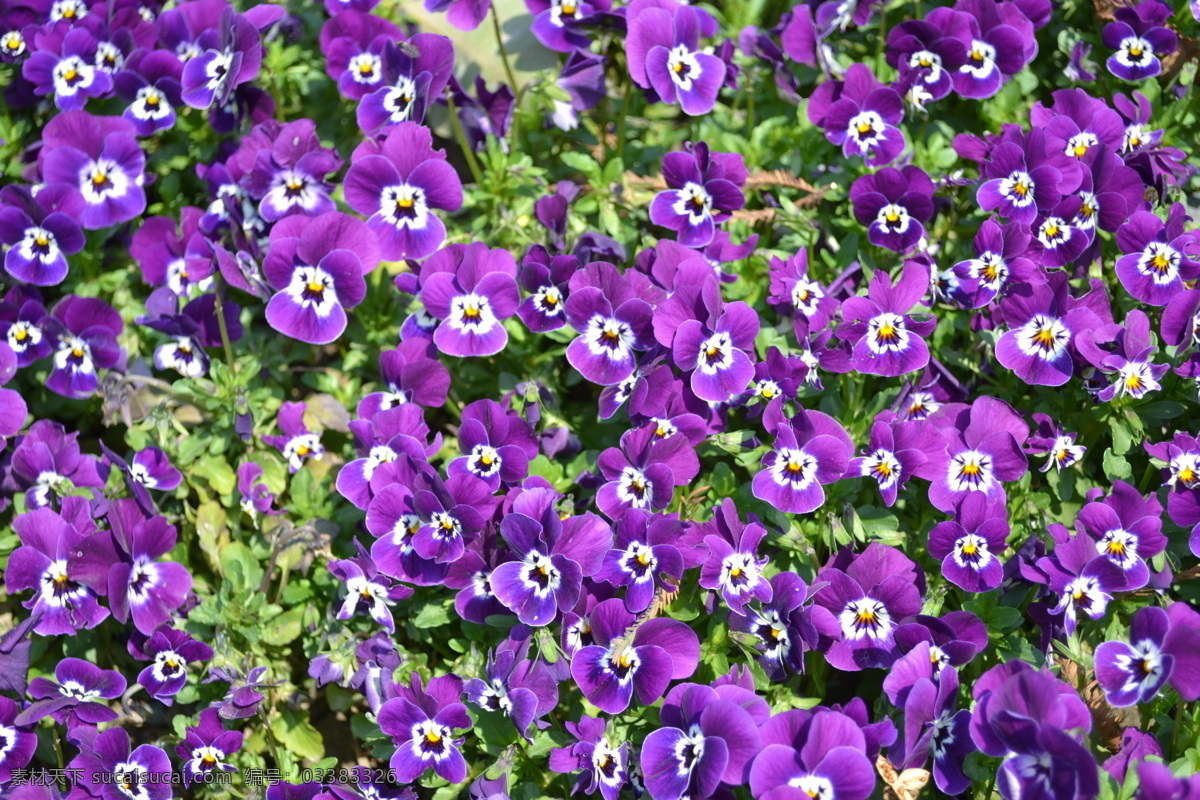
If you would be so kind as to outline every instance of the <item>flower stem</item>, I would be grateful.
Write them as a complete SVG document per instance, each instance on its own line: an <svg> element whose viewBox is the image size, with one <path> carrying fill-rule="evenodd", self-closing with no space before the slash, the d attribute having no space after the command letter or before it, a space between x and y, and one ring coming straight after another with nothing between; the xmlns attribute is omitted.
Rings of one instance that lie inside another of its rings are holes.
<svg viewBox="0 0 1200 800"><path fill-rule="evenodd" d="M624 152L627 123L632 94L632 84L627 82L621 105L617 123L618 128L617 133L617 158L624 164Z"/></svg>
<svg viewBox="0 0 1200 800"><path fill-rule="evenodd" d="M508 55L504 44L495 2L490 4L490 14L492 19L493 29L507 78L514 94L518 92L518 85L510 65Z"/></svg>
<svg viewBox="0 0 1200 800"><path fill-rule="evenodd" d="M456 106L452 94L448 92L446 97L450 113L451 122L457 140L462 150L470 171L476 184L482 184L483 174L474 152L470 145L458 115Z"/></svg>
<svg viewBox="0 0 1200 800"><path fill-rule="evenodd" d="M216 315L225 358L231 375L236 375L237 371L235 363L225 315L224 302L224 282L222 276L216 274L215 279L216 305Z"/></svg>

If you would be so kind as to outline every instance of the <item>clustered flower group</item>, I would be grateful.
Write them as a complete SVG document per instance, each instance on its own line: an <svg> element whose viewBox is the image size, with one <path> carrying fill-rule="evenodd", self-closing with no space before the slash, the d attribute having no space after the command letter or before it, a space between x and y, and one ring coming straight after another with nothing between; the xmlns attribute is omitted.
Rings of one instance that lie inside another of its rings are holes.
<svg viewBox="0 0 1200 800"><path fill-rule="evenodd" d="M0 5L0 49L7 106L49 116L0 197L5 292L0 300L0 385L0 442L0 509L14 514L3 588L29 612L0 646L1 785L29 767L50 728L71 786L19 785L16 800L168 800L176 769L190 786L231 771L256 732L226 726L269 714L269 668L230 660L226 641L204 642L188 619L232 568L193 577L194 488L166 421L128 450L38 414L74 414L118 377L230 380L233 350L258 327L327 355L354 338L351 314L394 287L398 338L377 356L379 377L338 427L296 395L271 405L276 435L239 407L229 413L248 451L218 490L239 530L294 528L262 465L301 475L328 459L351 522L320 552L339 637L303 648L314 685L340 684L379 732L390 780L363 766L350 784L273 785L267 800L417 797L410 784L468 783L472 798L508 798L513 744L493 770L472 761L480 716L502 719L513 742L545 736L539 764L572 777L571 792L686 800L749 795L757 800L867 800L880 773L928 770L941 793L962 795L988 757L1005 800L1098 798L1104 771L1148 800L1200 795L1200 778L1174 776L1153 733L1127 729L1123 750L1100 765L1088 743L1100 708L1200 699L1200 615L1174 586L1188 553L1200 558L1200 439L1142 401L1163 398L1178 417L1200 373L1200 239L1183 202L1195 168L1150 121L1172 99L1154 83L1180 45L1161 0L1116 7L1101 34L1111 76L1147 89L1105 98L1078 87L1057 89L998 130L958 134L945 152L974 166L939 175L905 119L1004 93L1034 61L1054 8L1048 0L962 0L888 27L874 65L854 61L842 33L872 24L875 2L801 2L773 27L717 41L728 20L677 0L527 0L533 37L563 58L544 124L572 132L617 78L645 100L700 118L768 72L782 98L804 95L814 146L831 143L823 191L863 235L856 251L773 224L738 242L736 219L791 211L749 155L715 150L720 130L663 154L657 191L628 216L661 237L636 251L583 225L581 187L566 181L537 199L521 253L448 227L472 197L426 116L445 105L468 165L509 152L526 87L459 84L452 38L389 21L374 0L327 0L317 43L355 141L324 142L315 119L280 120L263 66L270 43L302 22L280 5L235 9L225 1L17 0ZM438 594L489 641L461 665L417 662L405 647L405 627ZM194 171L206 194L174 215L154 216L165 141L203 124L227 139ZM159 738L131 735L127 699L138 690L166 708L202 673L225 693L174 726L175 766ZM147 289L139 309L80 292L79 253L125 246ZM67 641L103 627L124 643L138 676L77 656L32 665L27 639ZM465 384L531 340L550 352L562 392L531 365L500 394ZM797 695L814 666L822 675L884 670L878 702ZM866 533L853 500L861 491L917 520L900 538ZM988 610L1027 616L1041 636L1023 652L996 657L1000 625ZM556 408L569 394L616 433L595 450ZM488 0L425 0L462 31L497 13ZM1137 420L1142 442L1104 451L1099 417ZM1104 452L1105 485L1072 488L1088 450ZM1034 387L1057 387L1094 414L1054 414ZM1097 81L1078 42L1066 73L1081 84ZM267 383L295 364L273 364L247 379ZM328 426L350 436L352 457L324 436ZM1029 497L1055 491L1053 517ZM725 649L732 640L747 658L731 666ZM1150 465L1139 480L1124 455ZM676 611L686 596L702 621Z"/></svg>

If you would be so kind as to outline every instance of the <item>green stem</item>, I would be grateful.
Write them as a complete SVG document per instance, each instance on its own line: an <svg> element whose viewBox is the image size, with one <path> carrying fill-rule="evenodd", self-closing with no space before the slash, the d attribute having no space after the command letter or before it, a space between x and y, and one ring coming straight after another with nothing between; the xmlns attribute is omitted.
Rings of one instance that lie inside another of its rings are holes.
<svg viewBox="0 0 1200 800"><path fill-rule="evenodd" d="M632 84L627 82L618 119L617 142L617 157L621 162L624 168L624 150L625 144L627 123L632 96Z"/></svg>
<svg viewBox="0 0 1200 800"><path fill-rule="evenodd" d="M216 313L224 354L231 376L235 376L237 372L225 315L224 302L224 281L220 275L215 275Z"/></svg>
<svg viewBox="0 0 1200 800"><path fill-rule="evenodd" d="M1172 732L1171 753L1173 757L1178 757L1177 744L1179 740L1179 734L1182 727L1184 706L1187 705L1180 698L1176 706L1176 710L1174 720L1174 728Z"/></svg>
<svg viewBox="0 0 1200 800"><path fill-rule="evenodd" d="M504 68L510 85L514 94L518 91L518 85L510 65L506 49L504 44L497 11L495 3L490 3L490 13L492 20L494 33L498 46Z"/></svg>
<svg viewBox="0 0 1200 800"><path fill-rule="evenodd" d="M482 184L483 174L473 150L470 145L458 114L452 93L447 92L446 97L448 103L451 121L455 136L462 150L470 171L476 184Z"/></svg>

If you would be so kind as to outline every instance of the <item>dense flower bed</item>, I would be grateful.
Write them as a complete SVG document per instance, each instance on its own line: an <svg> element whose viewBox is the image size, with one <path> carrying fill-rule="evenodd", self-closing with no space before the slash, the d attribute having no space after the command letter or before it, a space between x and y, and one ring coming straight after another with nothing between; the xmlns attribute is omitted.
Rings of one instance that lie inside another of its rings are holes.
<svg viewBox="0 0 1200 800"><path fill-rule="evenodd" d="M951 7L897 0L737 0L691 5L669 0L331 0L233 7L224 0L0 0L0 244L0 561L0 796L17 800L508 798L859 800L941 794L1047 800L1200 798L1200 414L1200 229L1195 229L1199 4L958 0Z"/></svg>

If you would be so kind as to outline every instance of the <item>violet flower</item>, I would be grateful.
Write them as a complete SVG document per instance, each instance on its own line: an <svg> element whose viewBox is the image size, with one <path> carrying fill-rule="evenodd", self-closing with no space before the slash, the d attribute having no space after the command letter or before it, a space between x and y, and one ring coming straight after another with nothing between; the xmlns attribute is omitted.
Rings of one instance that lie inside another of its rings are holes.
<svg viewBox="0 0 1200 800"><path fill-rule="evenodd" d="M673 361L683 371L690 371L690 386L698 398L711 402L726 402L743 393L753 377L754 368L751 356L760 326L758 315L749 305L740 301L727 304L719 303L719 289L717 305L708 307L705 319L687 319L676 329L672 344ZM707 286L715 286L715 282L710 280Z"/></svg>
<svg viewBox="0 0 1200 800"><path fill-rule="evenodd" d="M930 556L941 561L942 573L951 583L968 592L987 592L999 587L1003 579L1003 568L998 556L1006 549L1006 541L1010 530L1002 507L989 506L987 499L978 492L973 492L960 502L954 521L941 522L930 531L928 547Z"/></svg>
<svg viewBox="0 0 1200 800"><path fill-rule="evenodd" d="M394 23L380 16L356 9L348 9L330 17L322 27L319 36L320 48L326 60L326 70L330 78L336 82L340 94L348 99L357 100L380 87L383 77L383 65L382 54L387 42L403 41L404 35Z"/></svg>
<svg viewBox="0 0 1200 800"><path fill-rule="evenodd" d="M334 211L312 219L302 215L293 215L278 222L271 230L271 245L263 264L263 272L274 292L266 307L267 321L280 333L310 344L327 344L336 340L345 330L347 323L346 310L359 304L367 294L364 276L378 265L379 256L374 240L366 224L341 212Z"/></svg>
<svg viewBox="0 0 1200 800"><path fill-rule="evenodd" d="M1200 695L1200 615L1184 602L1176 602L1165 610L1153 606L1141 608L1133 615L1128 644L1121 641L1107 641L1097 646L1095 653L1096 677L1110 704L1121 707L1150 702L1167 682L1177 689L1183 701L1190 701Z"/></svg>
<svg viewBox="0 0 1200 800"><path fill-rule="evenodd" d="M326 451L320 441L319 433L310 431L303 419L307 406L302 402L284 402L278 410L277 423L283 435L263 437L264 443L279 450L288 464L290 472L295 473L302 467L305 460L309 458L320 460Z"/></svg>
<svg viewBox="0 0 1200 800"><path fill-rule="evenodd" d="M720 785L737 786L747 781L750 762L759 752L761 746L757 723L748 710L734 700L723 698L715 688L697 684L685 684L672 691L673 703L670 697L661 710L663 727L650 732L643 741L640 757L646 788L653 800L679 800L684 797L700 800L712 796Z"/></svg>
<svg viewBox="0 0 1200 800"><path fill-rule="evenodd" d="M147 657L153 662L139 673L137 681L153 697L169 707L173 704L173 697L185 686L187 679L187 669L189 665L210 660L213 656L213 649L208 645L194 639L184 631L163 626L155 631L142 643L137 657Z"/></svg>
<svg viewBox="0 0 1200 800"><path fill-rule="evenodd" d="M356 413L360 418L369 419L380 412L409 403L425 408L439 408L444 404L451 381L449 370L436 359L436 350L426 339L409 339L399 343L395 349L381 351L379 355L379 369L383 388L366 395L358 404Z"/></svg>
<svg viewBox="0 0 1200 800"><path fill-rule="evenodd" d="M844 81L827 81L817 87L807 105L808 121L823 129L828 140L841 147L845 157L862 156L869 167L878 167L893 163L905 148L905 138L897 126L903 117L903 102L899 93L879 82L867 65L856 63L847 68Z"/></svg>
<svg viewBox="0 0 1200 800"><path fill-rule="evenodd" d="M543 626L552 622L560 611L565 612L574 607L578 599L582 578L596 575L612 542L612 532L604 521L590 513L561 520L554 504L560 497L551 489L534 488L523 491L512 504L512 511L500 522L500 533L519 560L502 563L491 572L491 588L497 598L526 625Z"/></svg>
<svg viewBox="0 0 1200 800"><path fill-rule="evenodd" d="M1049 556L1038 559L1036 566L1047 578L1048 588L1059 598L1050 613L1063 615L1064 629L1069 636L1077 627L1080 613L1097 620L1103 617L1114 592L1124 588L1126 579L1122 569L1105 556L1098 555L1096 543L1086 535L1069 535L1064 529L1057 538L1058 542Z"/></svg>
<svg viewBox="0 0 1200 800"><path fill-rule="evenodd" d="M596 503L601 512L613 520L620 519L627 509L644 509L661 510L666 508L674 495L675 487L688 485L699 472L699 460L692 445L682 432L658 438L655 426L644 426L622 434L619 448L609 447L599 455L598 464L601 473L607 482L598 490Z"/></svg>
<svg viewBox="0 0 1200 800"><path fill-rule="evenodd" d="M183 762L181 769L185 785L207 783L213 771L234 772L238 769L225 761L242 747L243 732L226 730L216 709L206 708L200 712L197 725L186 728L186 737L176 746L176 753Z"/></svg>
<svg viewBox="0 0 1200 800"><path fill-rule="evenodd" d="M981 170L982 183L977 193L977 201L984 210L995 210L1007 219L1031 226L1039 214L1048 216L1058 207L1062 198L1078 188L1082 180L1082 171L1077 160L1055 148L1059 139L1049 136L1043 129L1035 129L1024 136L1023 141L1003 141L993 148Z"/></svg>
<svg viewBox="0 0 1200 800"><path fill-rule="evenodd" d="M674 230L679 243L692 248L704 247L713 241L717 225L729 219L733 212L745 206L745 196L739 188L746 180L747 172L741 155L711 151L705 142L699 142L682 151L669 153L663 157L663 176L668 188L655 196L649 208L651 221L657 225Z"/></svg>
<svg viewBox="0 0 1200 800"><path fill-rule="evenodd" d="M441 352L457 357L488 356L501 352L508 343L508 335L502 322L515 314L520 302L520 294L516 279L517 269L513 257L506 251L498 249L492 250L480 241L469 245L453 244L441 250L422 267L420 278L420 297L426 309L436 322L432 340Z"/></svg>
<svg viewBox="0 0 1200 800"><path fill-rule="evenodd" d="M21 708L9 697L0 697L0 739L4 744L0 748L0 783L7 784L13 782L13 773L26 767L32 759L37 745L37 735L30 726L13 724Z"/></svg>
<svg viewBox="0 0 1200 800"><path fill-rule="evenodd" d="M632 80L640 87L654 90L663 103L672 104L678 101L684 113L693 116L707 114L714 107L718 93L725 80L727 66L719 57L700 51L700 41L703 25L702 13L689 6L672 4L669 8L656 4L635 2L627 11L628 29L625 45L628 66Z"/></svg>
<svg viewBox="0 0 1200 800"><path fill-rule="evenodd" d="M425 10L431 12L445 12L451 25L459 30L466 31L474 30L479 27L491 7L492 0L425 0Z"/></svg>
<svg viewBox="0 0 1200 800"><path fill-rule="evenodd" d="M763 603L770 602L773 596L772 584L763 576L763 569L768 562L768 557L758 555L757 550L767 532L756 516L751 515L747 524L740 520L733 499L726 497L715 511L712 519L706 524L704 542L708 550L707 558L702 566L699 581L701 587L717 591L733 612L740 613L751 599L756 599Z"/></svg>
<svg viewBox="0 0 1200 800"><path fill-rule="evenodd" d="M44 144L39 159L46 184L64 183L75 187L83 197L84 207L78 218L81 226L88 230L106 227L137 218L147 207L143 188L145 156L135 137L135 127L123 119L112 117L95 117L81 110L59 113L47 123L42 134Z"/></svg>
<svg viewBox="0 0 1200 800"><path fill-rule="evenodd" d="M63 110L83 109L89 98L107 96L113 89L112 75L96 65L97 41L90 31L82 27L72 28L63 33L61 28L54 27L35 34L35 49L22 65L21 76L35 86L34 91L39 96L53 95L56 107Z"/></svg>
<svg viewBox="0 0 1200 800"><path fill-rule="evenodd" d="M1077 434L1066 432L1046 414L1036 413L1031 416L1037 425L1036 432L1026 441L1026 450L1032 454L1046 455L1047 461L1039 470L1046 473L1052 466L1059 472L1081 460L1087 448L1076 443Z"/></svg>
<svg viewBox="0 0 1200 800"><path fill-rule="evenodd" d="M202 36L198 41L207 43L208 47L186 62L182 75L182 98L187 105L197 109L220 108L226 105L235 89L251 80L258 74L263 55L263 50L259 32L247 16L237 13L228 5L223 11L217 28L219 32L217 37Z"/></svg>
<svg viewBox="0 0 1200 800"><path fill-rule="evenodd" d="M1071 297L1068 280L1056 273L1046 285L1018 285L1001 303L1000 309L1009 328L1000 338L996 346L996 357L1000 364L1014 371L1025 382L1032 385L1061 386L1069 380L1074 370L1072 346L1079 331L1097 328L1101 323L1094 311Z"/></svg>
<svg viewBox="0 0 1200 800"><path fill-rule="evenodd" d="M57 340L53 360L53 368L46 382L47 388L67 398L82 399L91 396L99 385L97 370L116 368L122 359L123 351L117 340L125 326L118 312L102 300L68 295L57 303L43 323L48 336Z"/></svg>
<svg viewBox="0 0 1200 800"><path fill-rule="evenodd" d="M395 624L391 608L395 603L413 595L413 589L380 574L379 569L360 543L356 541L358 555L348 559L336 559L328 562L328 570L345 585L346 595L336 616L340 620L348 620L364 610L373 621L389 633L395 633Z"/></svg>
<svg viewBox="0 0 1200 800"><path fill-rule="evenodd" d="M799 749L780 743L770 743L754 758L748 778L752 794L762 800L789 800L803 796L844 800L866 800L875 788L875 772L865 754L866 741L859 724L844 714L827 710L819 710L810 719L805 744Z"/></svg>
<svg viewBox="0 0 1200 800"><path fill-rule="evenodd" d="M853 671L877 667L887 668L899 656L894 639L895 628L905 619L919 612L921 607L924 577L914 563L897 549L873 542L859 555L843 553L817 572L816 585L823 585L814 595L814 622L824 635L837 637L826 653L827 661L838 670Z"/></svg>
<svg viewBox="0 0 1200 800"><path fill-rule="evenodd" d="M114 78L114 85L118 94L129 103L121 116L134 125L137 135L145 137L173 128L177 118L176 108L183 107L181 79L184 65L177 56L165 50L149 50L139 49L130 54L123 66Z"/></svg>
<svg viewBox="0 0 1200 800"><path fill-rule="evenodd" d="M325 181L325 176L340 169L342 162L335 149L322 147L316 132L316 123L309 119L301 119L283 124L272 121L258 125L243 142L243 151L255 150L252 168L239 181L250 197L259 201L258 212L265 221L274 222L292 214L301 213L311 217L317 217L337 209L329 194L332 185Z"/></svg>
<svg viewBox="0 0 1200 800"><path fill-rule="evenodd" d="M929 269L918 260L911 259L905 262L899 279L894 285L885 270L877 271L869 284L867 296L846 298L842 304L843 322L837 330L838 338L853 343L855 367L861 372L886 376L897 376L923 368L929 362L929 351L923 337L931 335L937 322L930 315L909 313L924 297L929 287Z"/></svg>
<svg viewBox="0 0 1200 800"><path fill-rule="evenodd" d="M944 7L932 9L923 19L906 20L887 32L887 62L898 69L901 80L919 84L923 93L930 101L944 98L952 88L953 78L967 62L972 17L961 11Z"/></svg>
<svg viewBox="0 0 1200 800"><path fill-rule="evenodd" d="M538 445L531 425L514 411L507 411L493 400L479 400L463 408L458 433L459 448L463 455L452 460L447 468L449 475L467 473L481 479L495 491L503 483L511 486L519 483L528 475L528 462L538 456Z"/></svg>
<svg viewBox="0 0 1200 800"><path fill-rule="evenodd" d="M1143 497L1134 486L1120 480L1113 480L1110 494L1099 502L1087 502L1079 512L1075 523L1079 536L1088 535L1094 542L1096 550L1124 572L1125 590L1140 589L1150 581L1150 573L1146 562L1163 551L1167 544L1167 538L1162 532L1161 507L1154 495Z"/></svg>
<svg viewBox="0 0 1200 800"><path fill-rule="evenodd" d="M571 293L565 305L567 320L579 334L568 346L566 354L569 364L588 380L603 386L610 386L622 383L633 375L637 364L635 352L648 349L654 342L652 331L653 307L645 300L640 298L638 289L628 275L622 275L613 265L601 262L591 274L581 270L571 279Z"/></svg>
<svg viewBox="0 0 1200 800"><path fill-rule="evenodd" d="M504 649L504 645L489 656L483 679L475 678L466 683L464 690L468 700L485 711L500 711L509 717L519 734L528 741L533 741L528 732L530 724L555 708L558 701L558 690L556 682L540 659L528 660L527 655L530 640L526 639L523 644L515 648Z"/></svg>
<svg viewBox="0 0 1200 800"><path fill-rule="evenodd" d="M941 452L940 443L931 437L932 430L924 422L906 421L889 411L879 413L872 425L868 445L863 451L864 455L850 460L845 477L860 476L874 480L878 486L884 504L890 508L895 502L899 491L912 477L932 478L944 457Z"/></svg>
<svg viewBox="0 0 1200 800"><path fill-rule="evenodd" d="M98 787L102 800L127 800L132 796L145 800L169 800L173 795L172 783L173 771L169 758L163 750L153 745L144 744L132 749L129 734L122 728L114 728L105 731L83 746L78 754L69 764L70 769L79 770L79 785Z"/></svg>
<svg viewBox="0 0 1200 800"><path fill-rule="evenodd" d="M161 516L146 518L135 500L122 500L113 501L108 516L119 559L108 568L108 599L113 618L124 624L131 619L138 630L149 636L181 606L192 587L192 576L183 565L169 561L156 561L175 548L178 531Z"/></svg>
<svg viewBox="0 0 1200 800"><path fill-rule="evenodd" d="M1135 299L1153 306L1164 306L1184 289L1184 282L1200 277L1200 263L1193 258L1196 235L1184 229L1190 218L1180 203L1172 205L1165 223L1156 215L1147 211L1136 211L1117 231L1117 242L1124 254L1116 262L1115 271L1123 286Z"/></svg>
<svg viewBox="0 0 1200 800"><path fill-rule="evenodd" d="M66 514L68 500L60 492L65 487L101 489L105 485L107 472L93 455L82 454L77 441L79 433L68 433L61 424L47 420L39 420L33 423L12 454L12 473L19 488L24 489L27 509L35 509L50 505L61 505Z"/></svg>
<svg viewBox="0 0 1200 800"><path fill-rule="evenodd" d="M368 225L379 238L381 255L387 260L422 259L434 253L445 239L445 227L431 209L457 211L463 203L461 184L455 171L446 161L444 151L432 150L432 135L428 129L413 122L404 122L390 131L381 146L368 141L356 149L345 182L346 200L353 209L369 216Z"/></svg>
<svg viewBox="0 0 1200 800"><path fill-rule="evenodd" d="M1183 432L1176 432L1171 441L1159 443L1144 442L1143 447L1150 456L1166 464L1163 473L1163 485L1168 488L1167 513L1172 522L1183 527L1189 527L1200 523L1200 443L1195 437Z"/></svg>
<svg viewBox="0 0 1200 800"><path fill-rule="evenodd" d="M611 11L611 0L532 0L526 0L526 7L534 17L531 27L533 35L547 48L559 52L569 54L579 50L588 51L592 39L581 29L596 20L597 13L605 13Z"/></svg>
<svg viewBox="0 0 1200 800"><path fill-rule="evenodd" d="M30 682L28 693L35 701L15 717L14 724L21 726L30 725L48 716L71 729L81 725L94 725L115 720L120 716L102 701L121 697L127 686L126 680L117 671L105 670L79 658L64 658L55 665L54 678L37 677Z"/></svg>
<svg viewBox="0 0 1200 800"><path fill-rule="evenodd" d="M559 773L579 773L572 786L572 795L581 791L590 795L599 791L604 800L617 800L621 790L629 781L630 755L630 745L627 741L614 745L606 736L607 721L603 718L584 716L577 722L569 721L565 723L567 730L577 741L569 746L551 750L548 765L550 770Z"/></svg>
<svg viewBox="0 0 1200 800"><path fill-rule="evenodd" d="M981 226L974 240L975 258L959 262L952 268L959 281L960 290L966 294L972 308L980 308L989 304L999 295L1014 286L1041 283L1042 277L1036 264L1027 257L1032 235L1025 226L1015 222L1002 225L989 218Z"/></svg>
<svg viewBox="0 0 1200 800"><path fill-rule="evenodd" d="M1035 41L1033 25L1015 4L984 0L959 0L953 8L971 15L972 19L968 24L971 36L964 63L952 75L955 92L964 97L978 99L990 97L997 93L1005 80L1018 73L1031 58L1026 51L1026 42Z"/></svg>
<svg viewBox="0 0 1200 800"><path fill-rule="evenodd" d="M660 698L672 680L684 680L693 674L699 662L699 641L694 631L684 623L668 618L654 618L635 626L635 616L625 610L623 602L616 598L600 602L589 615L590 637L596 643L579 648L571 658L571 675L589 702L609 714L619 714L628 708L635 693L640 704L650 705Z"/></svg>
<svg viewBox="0 0 1200 800"><path fill-rule="evenodd" d="M773 680L785 680L790 673L801 674L804 670L804 653L807 647L814 647L818 640L818 633L811 621L811 615L805 605L809 588L800 577L792 572L781 572L770 578L771 599L756 609L747 603L740 612L732 610L729 621L730 631L739 631L752 641L754 648L760 653L759 662L767 676Z"/></svg>
<svg viewBox="0 0 1200 800"><path fill-rule="evenodd" d="M922 769L932 753L934 781L939 790L950 795L960 794L970 787L970 779L964 774L964 763L967 756L977 750L969 735L971 712L965 709L957 711L958 675L953 667L943 666L937 671L936 680L922 678L915 682L903 703L904 735L898 749L905 757L896 763L897 770Z"/></svg>
<svg viewBox="0 0 1200 800"><path fill-rule="evenodd" d="M995 398L984 395L977 398L969 408L958 412L952 422L942 427L942 435L947 447L946 470L930 485L929 496L934 506L950 514L967 495L981 493L991 506L1004 507L1006 494L1003 484L1020 478L1028 470L1028 461L1021 448L1028 436L1028 426L1011 406Z"/></svg>
<svg viewBox="0 0 1200 800"><path fill-rule="evenodd" d="M36 286L50 286L60 284L68 274L67 256L81 251L85 241L76 218L83 212L83 199L67 184L46 185L35 194L26 187L13 184L0 189L0 244L10 247L5 255L4 266L9 275L21 282Z"/></svg>
<svg viewBox="0 0 1200 800"><path fill-rule="evenodd" d="M467 775L467 766L459 747L464 739L454 737L454 730L471 728L472 722L465 706L458 700L463 688L463 681L453 674L432 679L427 687L423 687L420 678L413 672L411 689L401 688L401 694L384 703L377 716L380 729L394 740L396 748L390 762L398 782L407 783L415 780L431 768L441 777L453 784L463 782Z"/></svg>
<svg viewBox="0 0 1200 800"><path fill-rule="evenodd" d="M453 45L447 37L437 34L419 33L404 42L387 41L382 44L378 67L372 64L371 68L379 70L381 86L362 97L356 112L358 125L365 133L376 135L389 132L397 126L410 122L416 124L423 123L429 102L435 100L443 94L448 81L452 80L454 57ZM372 62L359 60L359 75ZM343 74L340 85L349 75Z"/></svg>
<svg viewBox="0 0 1200 800"><path fill-rule="evenodd" d="M604 556L601 567L594 576L595 581L604 581L615 587L626 587L624 600L627 610L638 615L649 608L657 591L672 591L681 583L685 567L685 557L677 545L683 530L683 523L673 516L654 514L642 509L628 509L615 524L613 546Z"/></svg>
<svg viewBox="0 0 1200 800"><path fill-rule="evenodd" d="M854 447L852 440L837 421L822 412L799 409L791 419L784 417L782 399L775 399L763 414L763 425L774 434L773 448L763 456L761 467L752 480L752 489L754 496L769 503L780 511L793 514L806 514L818 508L826 501L823 486L834 482L845 476Z"/></svg>
<svg viewBox="0 0 1200 800"><path fill-rule="evenodd" d="M1173 12L1170 6L1158 0L1142 0L1135 6L1124 6L1114 10L1114 20L1103 27L1102 38L1105 46L1116 51L1106 60L1106 66L1112 74L1123 80L1135 82L1159 75L1162 70L1161 58L1175 51L1177 44L1177 35L1164 25Z"/></svg>

